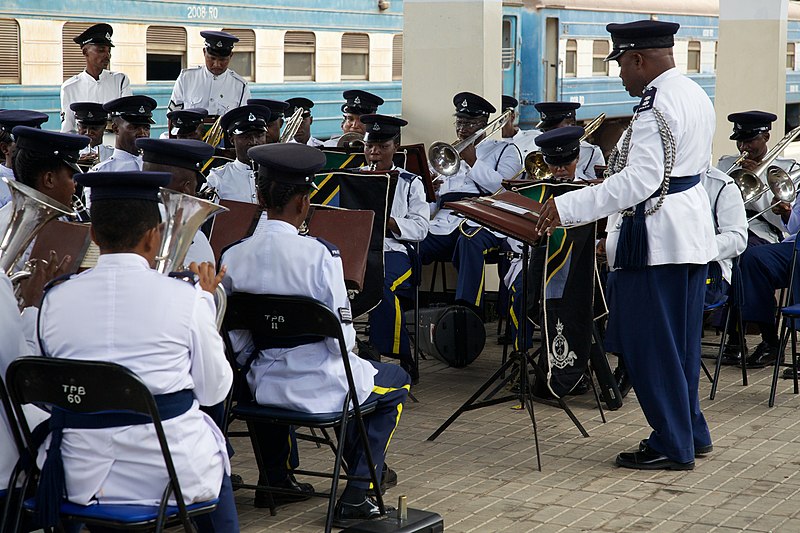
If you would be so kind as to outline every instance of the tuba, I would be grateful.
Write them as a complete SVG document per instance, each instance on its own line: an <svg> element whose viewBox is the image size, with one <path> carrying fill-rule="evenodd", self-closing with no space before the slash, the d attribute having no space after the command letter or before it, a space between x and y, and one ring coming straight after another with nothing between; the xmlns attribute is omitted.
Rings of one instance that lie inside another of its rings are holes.
<svg viewBox="0 0 800 533"><path fill-rule="evenodd" d="M787 133L764 157L761 163L753 171L749 171L743 168L737 168L727 172L731 177L739 188L745 204L755 201L771 189L769 186L765 185L761 178L768 170L772 166L772 162L779 156L788 145L800 135L800 126ZM736 164L740 163L744 159L741 155Z"/></svg>
<svg viewBox="0 0 800 533"><path fill-rule="evenodd" d="M0 270L8 275L12 282L18 282L30 276L31 272L25 270L14 273L16 265L28 246L45 224L56 217L64 215L75 215L71 209L34 189L14 180L2 178L9 188L12 196L12 214L10 222L0 242Z"/></svg>
<svg viewBox="0 0 800 533"><path fill-rule="evenodd" d="M460 167L461 160L460 153L483 135L488 137L500 130L510 118L514 110L508 109L495 119L466 139L456 141L452 144L440 141L434 142L430 147L428 151L428 158L432 167L438 174L446 176L451 176L457 173Z"/></svg>
<svg viewBox="0 0 800 533"><path fill-rule="evenodd" d="M160 191L161 199L166 211L166 217L162 240L156 258L156 270L163 273L184 269L183 263L196 233L205 221L212 216L229 209L193 196L162 188ZM214 294L217 306L216 322L219 330L226 308L226 294L222 287L218 286Z"/></svg>
<svg viewBox="0 0 800 533"><path fill-rule="evenodd" d="M293 140L303 121L303 113L305 112L304 108L298 106L287 121L282 134L281 135L278 142L283 143L289 142Z"/></svg>

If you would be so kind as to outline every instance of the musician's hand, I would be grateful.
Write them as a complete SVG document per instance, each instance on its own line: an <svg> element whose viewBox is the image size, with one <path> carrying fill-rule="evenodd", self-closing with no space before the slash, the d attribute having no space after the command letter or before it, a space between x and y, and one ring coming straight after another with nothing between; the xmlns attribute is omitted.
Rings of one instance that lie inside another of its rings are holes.
<svg viewBox="0 0 800 533"><path fill-rule="evenodd" d="M541 237L544 233L551 234L553 229L561 225L561 220L554 200L552 197L546 201L540 213L536 228L537 236Z"/></svg>
<svg viewBox="0 0 800 533"><path fill-rule="evenodd" d="M774 214L781 216L781 217L785 224L788 220L792 210L792 206L790 202L780 201L777 197L773 197L772 202L773 206L771 210Z"/></svg>
<svg viewBox="0 0 800 533"><path fill-rule="evenodd" d="M193 262L189 265L188 269L198 275L199 279L199 283L202 289L212 294L214 293L217 287L221 282L226 272L227 267L223 265L218 273L216 273L214 265L208 262L197 263Z"/></svg>
<svg viewBox="0 0 800 533"><path fill-rule="evenodd" d="M20 282L20 296L22 303L22 308L29 307L39 307L42 299L44 286L53 279L66 273L68 267L72 258L68 255L64 256L60 261L55 251L51 251L48 260L33 259L29 262L31 265L31 276Z"/></svg>
<svg viewBox="0 0 800 533"><path fill-rule="evenodd" d="M460 153L461 159L471 167L475 165L477 158L475 144L473 143L464 148Z"/></svg>
<svg viewBox="0 0 800 533"><path fill-rule="evenodd" d="M596 253L597 257L601 259L605 259L606 255L606 238L600 238L596 246Z"/></svg>
<svg viewBox="0 0 800 533"><path fill-rule="evenodd" d="M741 167L745 169L745 170L752 171L760 164L754 160L750 159L744 159L741 163Z"/></svg>
<svg viewBox="0 0 800 533"><path fill-rule="evenodd" d="M387 226L388 230L394 234L399 236L402 233L394 217L390 217L388 221Z"/></svg>

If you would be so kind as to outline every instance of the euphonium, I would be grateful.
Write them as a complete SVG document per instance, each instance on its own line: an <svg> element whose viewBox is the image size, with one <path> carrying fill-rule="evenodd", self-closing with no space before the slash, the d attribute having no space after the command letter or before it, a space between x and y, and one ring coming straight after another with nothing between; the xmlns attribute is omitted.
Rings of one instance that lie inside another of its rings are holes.
<svg viewBox="0 0 800 533"><path fill-rule="evenodd" d="M800 136L800 127L792 130L783 137L764 157L759 165L752 172L743 168L738 168L728 172L739 188L745 203L746 204L756 200L771 189L762 182L761 176L768 170L772 163L794 139Z"/></svg>
<svg viewBox="0 0 800 533"><path fill-rule="evenodd" d="M279 143L284 143L289 142L294 139L295 135L302 124L303 118L304 108L298 106L295 110L292 115L287 121L282 134L279 139Z"/></svg>
<svg viewBox="0 0 800 533"><path fill-rule="evenodd" d="M17 263L30 243L47 222L59 216L66 215L74 215L73 211L68 207L37 191L15 180L2 178L9 188L12 196L11 202L13 211L10 222L0 242L0 270L8 275L12 282L16 282L30 276L30 272L26 271L14 272Z"/></svg>
<svg viewBox="0 0 800 533"><path fill-rule="evenodd" d="M162 188L160 192L162 202L165 208L166 216L162 239L156 259L156 270L163 273L184 269L184 261L195 235L203 223L210 217L228 209L208 201L193 196ZM223 288L219 285L214 295L217 305L216 324L220 327L224 316L226 304L226 296Z"/></svg>
<svg viewBox="0 0 800 533"><path fill-rule="evenodd" d="M461 160L460 153L482 136L488 137L501 130L514 111L510 109L505 111L499 116L483 128L477 131L467 138L462 140L459 140L452 144L440 141L434 142L430 147L428 151L428 158L432 167L438 174L446 176L451 176L457 173L460 167Z"/></svg>
<svg viewBox="0 0 800 533"><path fill-rule="evenodd" d="M354 149L364 149L364 135L360 133L356 132L348 132L339 137L337 141L337 147L341 148Z"/></svg>

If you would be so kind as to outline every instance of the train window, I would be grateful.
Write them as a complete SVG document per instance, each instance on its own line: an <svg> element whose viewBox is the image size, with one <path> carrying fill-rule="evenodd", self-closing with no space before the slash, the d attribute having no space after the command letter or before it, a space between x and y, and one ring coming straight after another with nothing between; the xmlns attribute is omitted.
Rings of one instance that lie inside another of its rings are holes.
<svg viewBox="0 0 800 533"><path fill-rule="evenodd" d="M231 69L248 81L254 81L255 45L255 35L254 31L249 29L223 28L223 30L241 39L235 44L229 66L230 70Z"/></svg>
<svg viewBox="0 0 800 533"><path fill-rule="evenodd" d="M577 41L573 39L569 39L566 44L564 77L576 77L577 73Z"/></svg>
<svg viewBox="0 0 800 533"><path fill-rule="evenodd" d="M717 67L717 59L718 55L719 41L715 42L714 53L714 70L716 73Z"/></svg>
<svg viewBox="0 0 800 533"><path fill-rule="evenodd" d="M593 75L598 76L608 75L608 63L604 61L606 56L610 53L610 49L609 42L605 40L595 40L593 43L593 52L592 69Z"/></svg>
<svg viewBox="0 0 800 533"><path fill-rule="evenodd" d="M403 54L403 34L398 34L393 37L392 67L392 80L402 80Z"/></svg>
<svg viewBox="0 0 800 533"><path fill-rule="evenodd" d="M701 43L698 41L689 41L688 45L687 62L687 73L699 73L701 69Z"/></svg>
<svg viewBox="0 0 800 533"><path fill-rule="evenodd" d="M0 38L4 44L0 49L0 84L21 84L20 52L20 38L19 25L15 20L5 19L0 19Z"/></svg>
<svg viewBox="0 0 800 533"><path fill-rule="evenodd" d="M347 80L357 79L366 80L369 76L369 36L366 34L352 33L345 33L342 37L341 60L341 78Z"/></svg>
<svg viewBox="0 0 800 533"><path fill-rule="evenodd" d="M147 81L175 81L186 64L187 38L185 29L181 27L165 26L151 26L147 28L146 41L147 48L146 67Z"/></svg>
<svg viewBox="0 0 800 533"><path fill-rule="evenodd" d="M312 32L300 32L290 31L285 33L284 42L284 79L290 81L303 81L314 80L315 74L315 34Z"/></svg>
<svg viewBox="0 0 800 533"><path fill-rule="evenodd" d="M790 70L794 70L795 68L796 54L795 56L796 48L796 43L787 43L786 68L786 69Z"/></svg>
<svg viewBox="0 0 800 533"><path fill-rule="evenodd" d="M512 33L512 21L508 19L504 19L502 25L502 70L510 70L514 66L515 60L515 47L514 45L515 37Z"/></svg>
<svg viewBox="0 0 800 533"><path fill-rule="evenodd" d="M80 46L72 40L96 22L66 22L62 28L62 71L63 79L66 80L73 76L82 72L85 68L85 60Z"/></svg>

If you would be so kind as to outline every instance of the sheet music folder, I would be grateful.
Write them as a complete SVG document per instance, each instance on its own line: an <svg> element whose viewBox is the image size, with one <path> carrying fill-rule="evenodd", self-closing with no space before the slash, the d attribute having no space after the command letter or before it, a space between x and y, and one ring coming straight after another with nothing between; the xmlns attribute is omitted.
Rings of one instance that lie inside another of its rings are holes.
<svg viewBox="0 0 800 533"><path fill-rule="evenodd" d="M535 230L542 204L515 192L507 191L502 191L490 196L471 198L455 202L448 202L444 206L470 220L494 230L529 244L535 244L539 239Z"/></svg>

